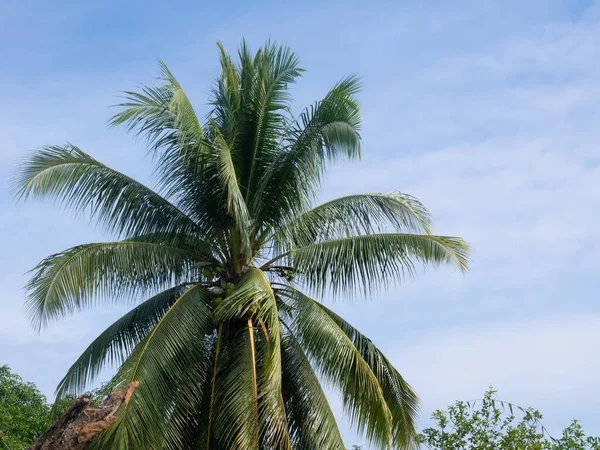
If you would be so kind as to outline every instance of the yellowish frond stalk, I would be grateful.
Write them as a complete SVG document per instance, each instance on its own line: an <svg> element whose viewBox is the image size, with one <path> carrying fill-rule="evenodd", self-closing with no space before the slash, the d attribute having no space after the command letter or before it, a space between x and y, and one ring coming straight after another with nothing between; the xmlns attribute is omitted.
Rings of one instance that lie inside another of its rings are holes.
<svg viewBox="0 0 600 450"><path fill-rule="evenodd" d="M206 449L210 447L210 433L211 429L212 415L214 401L216 378L217 374L219 354L221 341L222 337L223 324L221 322L218 327L215 359L213 369L212 383L211 388L211 394L209 412L209 420L207 432L207 445Z"/></svg>

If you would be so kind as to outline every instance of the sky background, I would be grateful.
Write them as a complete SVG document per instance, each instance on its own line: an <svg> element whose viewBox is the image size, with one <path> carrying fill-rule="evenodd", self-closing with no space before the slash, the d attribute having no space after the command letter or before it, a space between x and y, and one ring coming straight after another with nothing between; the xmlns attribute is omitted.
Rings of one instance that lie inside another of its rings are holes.
<svg viewBox="0 0 600 450"><path fill-rule="evenodd" d="M597 348L600 341L600 232L600 4L590 1L564 0L425 2L310 2L175 2L34 2L0 1L0 249L0 360L51 397L57 383L71 363L99 332L132 306L93 309L57 323L37 336L23 313L25 273L47 255L81 243L108 239L84 217L71 217L51 203L16 203L10 181L20 161L35 147L69 141L114 168L151 184L151 166L141 142L136 142L123 128L109 129L106 124L119 91L150 82L158 75L157 58L165 60L187 91L199 113L205 113L207 94L218 72L217 39L233 53L244 36L255 49L268 38L291 45L308 71L294 90L297 110L318 99L341 77L355 72L362 76L363 160L331 169L322 194L323 200L348 193L402 191L418 197L433 212L436 233L463 236L474 248L472 270L465 276L453 270L426 270L414 281L366 301L331 304L382 349L422 397L422 425L428 425L431 411L457 400L479 398L490 384L499 390L499 398L543 410L545 425L555 434L573 418L579 418L588 432L600 435L600 357ZM338 400L332 399L348 446L360 442L344 420Z"/></svg>

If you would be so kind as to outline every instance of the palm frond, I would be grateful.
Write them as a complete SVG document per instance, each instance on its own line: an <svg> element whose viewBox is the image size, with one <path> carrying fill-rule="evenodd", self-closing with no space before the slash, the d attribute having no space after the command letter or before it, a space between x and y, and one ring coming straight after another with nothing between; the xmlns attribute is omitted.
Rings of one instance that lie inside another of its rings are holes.
<svg viewBox="0 0 600 450"><path fill-rule="evenodd" d="M183 147L190 143L202 145L204 141L204 132L193 107L190 101L182 87L173 74L162 60L158 60L163 79L167 82L168 89L172 92L168 106L169 111L172 113L175 127L178 131L178 137L180 141L180 146Z"/></svg>
<svg viewBox="0 0 600 450"><path fill-rule="evenodd" d="M162 88L169 92L167 107L172 122L162 130L160 139L155 141L155 148L161 152L156 169L160 176L163 186L167 187L170 194L180 197L185 196L189 191L190 187L183 183L197 182L206 179L207 166L210 162L212 143L206 138L203 128L187 95L178 81L163 61L159 61L162 76L161 79L166 83Z"/></svg>
<svg viewBox="0 0 600 450"><path fill-rule="evenodd" d="M185 374L184 379L188 377L196 379L198 383L193 390L188 390L184 396L176 395L173 402L172 411L169 415L166 427L163 450L210 450L208 443L209 408L212 396L211 391L212 386L211 378L216 352L216 338L214 334L206 338L203 353L206 357L200 360L202 364L190 366L191 372Z"/></svg>
<svg viewBox="0 0 600 450"><path fill-rule="evenodd" d="M286 115L290 113L290 104L291 98L288 88L299 77L303 71L299 66L299 60L289 47L283 46L278 46L274 43L268 42L256 55L253 66L256 72L252 91L241 99L246 100L243 104L249 108L240 139L241 162L244 169L242 177L246 201L251 202L254 195L261 195L257 189L258 181L275 156L279 138L284 128L287 124ZM245 78L243 73L240 78ZM244 67L239 70L243 72Z"/></svg>
<svg viewBox="0 0 600 450"><path fill-rule="evenodd" d="M351 340L376 377L382 389L385 400L392 414L393 420L393 440L395 448L404 449L411 449L417 447L416 439L417 433L415 426L419 412L419 400L415 392L380 350L374 345L372 341L362 334L339 316L321 304L314 303L330 317Z"/></svg>
<svg viewBox="0 0 600 450"><path fill-rule="evenodd" d="M212 93L211 103L214 108L211 114L230 146L246 202L250 204L254 195L261 193L257 191L258 181L277 153L280 138L289 121L291 98L287 87L304 71L298 67L299 61L295 54L288 48L268 43L253 56L244 41L239 52L239 65L235 64L220 42L218 43L221 63L221 74Z"/></svg>
<svg viewBox="0 0 600 450"><path fill-rule="evenodd" d="M252 58L245 53L243 63L245 66L244 78L242 80L238 69L221 42L217 42L221 68L221 72L211 93L210 103L213 108L208 117L217 123L221 133L228 141L234 144L237 143L237 138L240 132L239 128L243 125L241 120L246 112L241 105L246 103L245 98L252 92L255 75ZM243 51L244 47L239 51Z"/></svg>
<svg viewBox="0 0 600 450"><path fill-rule="evenodd" d="M272 333L264 322L259 321L256 331L257 373L257 382L259 395L258 400L260 439L260 449L292 450L292 445L284 400L282 393L282 363L281 348L282 330L276 334ZM273 374L273 365L274 354L276 354L278 370Z"/></svg>
<svg viewBox="0 0 600 450"><path fill-rule="evenodd" d="M210 239L175 232L173 233L149 233L130 236L125 239L126 241L151 243L173 247L188 253L196 261L206 266L210 265L213 266L220 265L227 257L220 253L219 247Z"/></svg>
<svg viewBox="0 0 600 450"><path fill-rule="evenodd" d="M129 401L118 413L116 423L105 431L98 439L98 444L103 448L122 450L145 448L162 448L174 408L181 411L184 404L190 406L201 401L198 397L203 391L202 387L209 377L209 363L211 356L208 351L214 330L210 303L211 297L209 292L199 285L194 285L183 293L170 307L148 335L138 344L129 358L125 361L116 377L121 385L138 383L138 387Z"/></svg>
<svg viewBox="0 0 600 450"><path fill-rule="evenodd" d="M26 287L28 294L26 309L35 328L40 329L54 319L65 316L76 310L89 306L95 297L115 300L124 296L133 296L163 289L189 279L194 273L192 255L180 249L159 244L135 241L119 241L80 245L46 258L32 270L33 275Z"/></svg>
<svg viewBox="0 0 600 450"><path fill-rule="evenodd" d="M468 267L469 246L460 238L452 237L398 233L382 233L337 239L316 243L293 249L284 254L273 259L264 265L263 270L275 261L282 260L302 276L302 280L311 288L321 293L328 291L335 295L341 293L350 294L358 288L362 288L364 294L379 290L392 282L399 282L407 275L414 274L415 262L437 265L446 264L457 267L462 271L466 271Z"/></svg>
<svg viewBox="0 0 600 450"><path fill-rule="evenodd" d="M262 271L256 268L250 268L244 275L235 288L235 290L220 303L215 310L215 318L220 321L227 321L243 319L251 317L257 320L261 319L270 321L271 326L277 325L277 311L273 291L268 280Z"/></svg>
<svg viewBox="0 0 600 450"><path fill-rule="evenodd" d="M316 242L355 235L368 234L385 231L385 227L391 227L400 232L430 232L431 221L429 212L416 198L397 192L387 194L372 193L346 196L326 202L294 218L274 232L273 240L284 250L307 245Z"/></svg>
<svg viewBox="0 0 600 450"><path fill-rule="evenodd" d="M280 328L277 305L273 291L267 278L261 270L251 267L240 281L231 295L225 298L215 310L215 317L218 321L227 322L245 320L255 321L260 324L265 334L265 351L261 366L262 391L259 415L259 424L262 436L269 430L269 441L278 449L287 438L287 426L285 418L285 412L281 403L281 341Z"/></svg>
<svg viewBox="0 0 600 450"><path fill-rule="evenodd" d="M210 450L211 444L211 428L213 420L214 401L215 395L217 377L220 361L219 357L221 352L223 337L223 323L219 323L217 330L214 358L212 362L212 375L210 385L207 389L209 396L208 404L206 410L207 415L206 420L206 430L200 430L200 434L197 439L198 441L196 447L205 450Z"/></svg>
<svg viewBox="0 0 600 450"><path fill-rule="evenodd" d="M344 450L345 448L337 423L321 385L306 355L293 335L287 334L282 337L283 383L282 392L294 450L328 449L335 450Z"/></svg>
<svg viewBox="0 0 600 450"><path fill-rule="evenodd" d="M348 336L331 317L324 312L316 302L294 288L282 286L277 292L278 296L282 297L294 307L294 313L285 321L291 326L301 345L315 363L323 376L334 386L341 391L343 403L352 425L372 443L382 448L393 445L394 418L386 400L382 386L366 360Z"/></svg>
<svg viewBox="0 0 600 450"><path fill-rule="evenodd" d="M221 187L225 194L227 201L227 211L232 217L235 223L241 239L242 249L235 249L245 254L250 254L249 227L250 217L247 206L241 191L230 147L214 122L211 122L211 129L213 136L215 151L216 164Z"/></svg>
<svg viewBox="0 0 600 450"><path fill-rule="evenodd" d="M108 122L110 126L126 125L129 132L135 132L137 136L145 137L152 146L151 150L158 150L157 146L167 133L176 131L174 114L169 110L168 106L173 96L173 87L166 84L156 86L141 85L139 91L123 91L124 102L113 106L122 108L120 112L113 115Z"/></svg>
<svg viewBox="0 0 600 450"><path fill-rule="evenodd" d="M215 379L214 404L213 414L211 420L211 441L215 448L224 448L235 450L257 449L259 444L259 423L255 351L254 350L254 332L251 321L246 321L246 326L233 327L226 330L221 346L218 363L217 375Z"/></svg>
<svg viewBox="0 0 600 450"><path fill-rule="evenodd" d="M93 341L70 368L57 387L55 404L66 395L80 395L89 386L104 367L117 364L121 365L137 344L142 341L185 290L185 284L170 288L152 297L136 307L112 324Z"/></svg>
<svg viewBox="0 0 600 450"><path fill-rule="evenodd" d="M255 321L262 321L265 325L270 346L267 356L269 363L266 365L269 379L275 384L274 389L280 390L281 361L280 356L280 330L278 312L275 296L268 280L263 272L256 268L250 268L238 284L232 294L224 299L215 310L215 316L216 320L225 322L249 318Z"/></svg>
<svg viewBox="0 0 600 450"><path fill-rule="evenodd" d="M35 152L22 166L18 180L20 198L34 197L39 198L43 197L57 200L66 207L78 213L87 212L110 232L125 236L149 233L202 235L202 229L174 205L149 188L127 176L104 165L73 145L44 147Z"/></svg>
<svg viewBox="0 0 600 450"><path fill-rule="evenodd" d="M141 85L139 91L124 91L124 97L126 102L114 105L123 109L111 117L109 125L114 126L125 124L130 131L134 131L139 136L145 137L151 145L151 150L156 151L173 142L174 137L180 151L203 141L204 136L202 128L193 107L181 85L163 61L159 59L160 79L164 83L157 86L151 86Z"/></svg>
<svg viewBox="0 0 600 450"><path fill-rule="evenodd" d="M220 197L214 195L215 186L213 181L216 172L212 165L209 152L210 144L204 137L203 131L191 104L181 86L164 63L160 62L163 84L156 86L141 86L139 92L129 91L124 92L126 102L116 105L122 109L108 122L113 126L125 124L139 136L147 138L150 150L157 160L155 170L159 179L159 187L166 191L167 196L176 198L180 208L197 223L201 225L205 234L214 233L215 224L214 220L219 218L224 211L225 206Z"/></svg>
<svg viewBox="0 0 600 450"><path fill-rule="evenodd" d="M251 206L251 210L256 211L257 222L276 228L292 216L300 214L314 197L320 185L320 180L327 161L334 161L342 157L353 159L360 156L360 137L358 133L360 122L359 110L355 95L361 87L357 77L348 77L340 82L327 94L323 100L305 110L284 132L281 145L282 149L261 178L259 190L261 195L257 196Z"/></svg>

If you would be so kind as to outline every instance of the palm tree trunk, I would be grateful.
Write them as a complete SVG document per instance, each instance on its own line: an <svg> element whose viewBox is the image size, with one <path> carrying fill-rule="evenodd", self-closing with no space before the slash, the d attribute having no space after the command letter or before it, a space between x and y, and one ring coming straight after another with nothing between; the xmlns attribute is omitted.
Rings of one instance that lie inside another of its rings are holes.
<svg viewBox="0 0 600 450"><path fill-rule="evenodd" d="M116 413L122 404L127 405L138 384L135 382L122 389L115 391L104 400L97 408L90 406L92 399L90 395L86 395L76 398L65 412L48 430L37 442L29 446L27 450L85 450L95 436L116 421Z"/></svg>

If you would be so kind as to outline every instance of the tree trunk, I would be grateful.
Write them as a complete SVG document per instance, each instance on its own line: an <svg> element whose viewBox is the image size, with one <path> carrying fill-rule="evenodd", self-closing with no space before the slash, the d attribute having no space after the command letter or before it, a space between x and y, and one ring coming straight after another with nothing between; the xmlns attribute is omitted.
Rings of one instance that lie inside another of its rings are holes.
<svg viewBox="0 0 600 450"><path fill-rule="evenodd" d="M104 400L97 408L90 406L92 398L88 394L75 399L66 411L48 430L37 442L29 446L27 450L83 450L88 446L95 436L116 421L116 412L123 403L127 406L132 395L139 383L135 382L122 389L115 391Z"/></svg>

